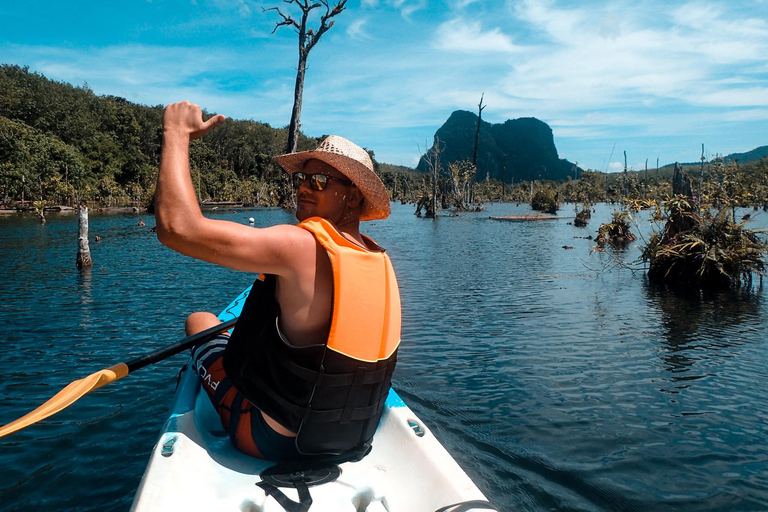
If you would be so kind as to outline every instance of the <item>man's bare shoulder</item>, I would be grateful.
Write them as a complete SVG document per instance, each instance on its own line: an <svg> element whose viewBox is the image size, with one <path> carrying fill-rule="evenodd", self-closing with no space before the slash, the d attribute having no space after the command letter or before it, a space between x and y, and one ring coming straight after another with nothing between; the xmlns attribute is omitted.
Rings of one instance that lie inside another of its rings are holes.
<svg viewBox="0 0 768 512"><path fill-rule="evenodd" d="M260 235L269 241L269 243L277 247L282 247L289 250L294 248L295 245L297 249L305 249L308 247L313 247L315 242L314 236L307 230L295 225L283 224L263 228L259 228Z"/></svg>
<svg viewBox="0 0 768 512"><path fill-rule="evenodd" d="M277 225L260 229L263 238L263 242L272 247L275 260L274 263L279 274L291 273L295 270L311 263L315 258L317 242L311 232L294 225Z"/></svg>

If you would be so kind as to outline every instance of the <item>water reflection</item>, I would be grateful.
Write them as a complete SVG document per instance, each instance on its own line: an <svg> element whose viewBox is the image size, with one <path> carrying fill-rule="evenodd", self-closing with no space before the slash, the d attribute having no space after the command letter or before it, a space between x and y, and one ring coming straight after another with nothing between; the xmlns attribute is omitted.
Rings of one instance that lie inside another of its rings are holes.
<svg viewBox="0 0 768 512"><path fill-rule="evenodd" d="M667 371L671 372L673 382L700 378L704 375L693 376L685 373L697 366L705 366L707 360L716 357L733 357L738 354L733 349L756 339L755 331L762 328L759 314L764 296L747 290L733 290L721 291L686 288L674 288L663 285L651 283L646 280L644 284L644 292L650 308L659 313L663 349L660 353Z"/></svg>

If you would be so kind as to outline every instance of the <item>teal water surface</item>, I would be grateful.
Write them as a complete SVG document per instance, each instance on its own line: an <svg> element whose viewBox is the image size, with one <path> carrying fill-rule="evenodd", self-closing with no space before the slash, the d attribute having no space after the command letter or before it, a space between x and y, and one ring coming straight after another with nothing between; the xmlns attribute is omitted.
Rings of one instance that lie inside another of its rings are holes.
<svg viewBox="0 0 768 512"><path fill-rule="evenodd" d="M634 245L623 251L592 252L596 227L610 219L611 205L598 205L588 228L577 228L567 219L532 222L495 221L488 216L528 213L524 204L487 205L486 211L430 220L414 217L412 205L393 204L392 218L363 224L363 230L389 251L397 273L403 301L403 342L393 385L498 508L505 511L633 511L768 510L768 399L764 390L768 374L768 321L764 291L708 293L670 290L648 284L641 267L633 271L640 250ZM83 272L75 270L77 216L51 214L44 226L31 216L0 216L0 423L11 421L40 404L73 380L181 339L185 315L198 309L217 312L255 278L177 255L160 244L150 229L155 220L147 214L90 215L93 269ZM38 511L128 510L169 405L183 356L173 357L95 392L54 417L0 440L0 510ZM257 226L296 222L290 212L268 209L212 212L209 216ZM752 228L768 226L768 214L753 212ZM573 217L573 207L565 205L559 214ZM649 228L643 221L636 229L646 236Z"/></svg>

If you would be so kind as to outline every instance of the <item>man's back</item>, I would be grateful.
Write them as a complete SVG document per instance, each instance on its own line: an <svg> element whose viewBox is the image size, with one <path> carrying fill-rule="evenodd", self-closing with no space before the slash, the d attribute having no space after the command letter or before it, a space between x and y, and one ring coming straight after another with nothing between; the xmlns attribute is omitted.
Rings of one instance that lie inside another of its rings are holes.
<svg viewBox="0 0 768 512"><path fill-rule="evenodd" d="M276 156L277 162L291 175L296 191L298 221L320 220L318 231L303 224L257 228L204 217L198 206L189 171L189 143L225 119L220 115L203 122L200 107L184 102L167 106L163 118L163 148L156 192L156 217L158 240L180 253L237 270L273 276L254 289L231 338L214 340L194 352L199 373L206 376L204 385L237 449L264 459L264 450L277 446L269 457L286 458L326 450L359 454L368 444L376 426L395 363L400 330L399 294L389 258L374 243L369 247L359 231L359 221L387 218L390 199L365 150L338 136L327 137L315 151ZM195 313L188 318L187 331L195 332L217 321L213 314ZM371 304L367 312L378 321L360 324L360 305ZM366 276L375 277L379 290L367 297ZM335 369L335 378L323 378L325 362ZM342 411L336 420L334 410Z"/></svg>

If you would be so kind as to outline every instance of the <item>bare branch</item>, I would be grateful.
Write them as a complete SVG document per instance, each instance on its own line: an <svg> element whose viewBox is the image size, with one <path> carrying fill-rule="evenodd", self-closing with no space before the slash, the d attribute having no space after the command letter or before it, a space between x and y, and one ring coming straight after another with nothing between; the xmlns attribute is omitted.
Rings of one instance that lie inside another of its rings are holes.
<svg viewBox="0 0 768 512"><path fill-rule="evenodd" d="M319 40L324 33L332 27L336 22L330 19L344 11L347 0L341 0L331 9L327 0L319 0L326 8L326 13L321 16L321 24L317 31L309 37L306 46L306 52L309 52Z"/></svg>
<svg viewBox="0 0 768 512"><path fill-rule="evenodd" d="M262 8L263 12L265 13L269 11L276 11L283 20L284 21L278 22L272 32L273 35L277 29L282 26L293 26L298 30L300 27L296 21L292 18L284 13L277 7L271 7L273 8L266 9ZM289 3L294 0L284 0Z"/></svg>

